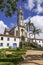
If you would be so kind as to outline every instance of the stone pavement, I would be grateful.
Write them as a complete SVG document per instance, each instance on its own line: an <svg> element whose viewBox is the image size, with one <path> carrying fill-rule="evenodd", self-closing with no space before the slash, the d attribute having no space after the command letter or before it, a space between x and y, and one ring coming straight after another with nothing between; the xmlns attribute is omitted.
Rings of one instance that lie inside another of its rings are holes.
<svg viewBox="0 0 43 65"><path fill-rule="evenodd" d="M25 59L24 57L25 60L19 64L22 65L43 65L43 51L33 50L27 50L26 54L25 55Z"/></svg>

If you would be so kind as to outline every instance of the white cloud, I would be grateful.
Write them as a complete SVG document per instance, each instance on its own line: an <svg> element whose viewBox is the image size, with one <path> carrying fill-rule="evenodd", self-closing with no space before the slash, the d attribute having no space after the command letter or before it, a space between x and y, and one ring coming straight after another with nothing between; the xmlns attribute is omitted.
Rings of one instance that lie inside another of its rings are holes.
<svg viewBox="0 0 43 65"><path fill-rule="evenodd" d="M35 26L42 29L43 31L42 26L43 28L43 16L35 15L37 16L34 16L30 18L31 20L31 22L33 22ZM25 21L24 19L24 23L28 22L29 20L29 16Z"/></svg>
<svg viewBox="0 0 43 65"><path fill-rule="evenodd" d="M38 2L37 4L37 8L33 11L37 12L37 14L43 13L43 7L41 5L42 2ZM37 0L37 1L38 1L39 0Z"/></svg>
<svg viewBox="0 0 43 65"><path fill-rule="evenodd" d="M0 21L0 34L3 34L6 27L7 28L9 27L5 24L4 23L1 19Z"/></svg>
<svg viewBox="0 0 43 65"><path fill-rule="evenodd" d="M37 2L37 4L42 4L43 2L43 0L36 0Z"/></svg>
<svg viewBox="0 0 43 65"><path fill-rule="evenodd" d="M37 4L37 9L36 7L35 12L37 12L37 14L43 13L43 7L40 5L43 4L43 0L36 0Z"/></svg>
<svg viewBox="0 0 43 65"><path fill-rule="evenodd" d="M24 23L27 23L31 17L28 17L28 18L24 20Z"/></svg>
<svg viewBox="0 0 43 65"><path fill-rule="evenodd" d="M42 29L43 31L42 26L43 28L43 16L35 15L37 16L33 16L31 19L31 20L34 24L36 26Z"/></svg>
<svg viewBox="0 0 43 65"><path fill-rule="evenodd" d="M10 26L13 27L14 27L14 23L10 23Z"/></svg>
<svg viewBox="0 0 43 65"><path fill-rule="evenodd" d="M35 16L34 16L30 18L31 20L31 22L33 22L35 26L39 29L41 29L42 33L43 31L43 16L39 16L37 15ZM41 34L37 37L39 38L43 38L43 32L42 34L40 33ZM24 19L24 23L28 22L29 20L29 16L25 21Z"/></svg>
<svg viewBox="0 0 43 65"><path fill-rule="evenodd" d="M28 4L25 4L25 8L31 10L34 6L34 0L28 0Z"/></svg>
<svg viewBox="0 0 43 65"><path fill-rule="evenodd" d="M43 2L43 0L28 0L28 1L27 5L26 2L24 7L29 10L32 10L33 8L33 11L37 13L38 14L42 13L43 11L43 7L41 5ZM35 10L34 7L34 6L36 6ZM36 5L34 4L37 3Z"/></svg>
<svg viewBox="0 0 43 65"><path fill-rule="evenodd" d="M16 24L12 22L10 24L10 28L11 28L17 25L18 24Z"/></svg>

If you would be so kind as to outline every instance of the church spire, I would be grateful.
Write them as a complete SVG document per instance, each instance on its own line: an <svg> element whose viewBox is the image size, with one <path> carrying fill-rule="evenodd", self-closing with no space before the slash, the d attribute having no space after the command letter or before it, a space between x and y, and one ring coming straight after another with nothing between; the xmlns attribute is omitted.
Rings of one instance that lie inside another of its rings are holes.
<svg viewBox="0 0 43 65"><path fill-rule="evenodd" d="M23 16L22 7L20 5L20 8L18 10L18 24L19 26L23 26Z"/></svg>

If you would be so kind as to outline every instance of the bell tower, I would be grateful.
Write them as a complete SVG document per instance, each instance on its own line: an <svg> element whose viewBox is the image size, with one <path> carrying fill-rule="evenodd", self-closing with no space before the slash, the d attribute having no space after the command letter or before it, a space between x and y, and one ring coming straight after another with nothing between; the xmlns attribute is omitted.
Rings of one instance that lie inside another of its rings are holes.
<svg viewBox="0 0 43 65"><path fill-rule="evenodd" d="M18 10L18 26L23 26L23 14L21 6L20 7Z"/></svg>

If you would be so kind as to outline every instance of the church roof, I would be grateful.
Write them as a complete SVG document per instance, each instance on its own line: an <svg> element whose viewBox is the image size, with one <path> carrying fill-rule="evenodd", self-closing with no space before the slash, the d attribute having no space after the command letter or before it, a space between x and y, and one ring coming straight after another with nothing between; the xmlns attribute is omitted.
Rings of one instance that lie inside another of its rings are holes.
<svg viewBox="0 0 43 65"><path fill-rule="evenodd" d="M16 28L18 26L14 26L12 29L11 28L9 32Z"/></svg>
<svg viewBox="0 0 43 65"><path fill-rule="evenodd" d="M0 36L10 37L19 38L20 38L20 37L12 35L0 34Z"/></svg>
<svg viewBox="0 0 43 65"><path fill-rule="evenodd" d="M11 31L9 30L11 29L5 28L6 33L7 31Z"/></svg>

